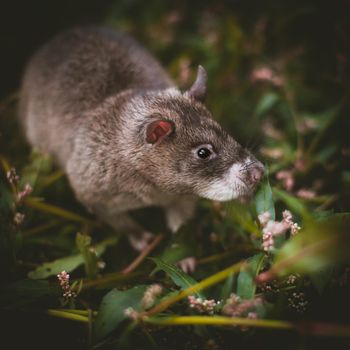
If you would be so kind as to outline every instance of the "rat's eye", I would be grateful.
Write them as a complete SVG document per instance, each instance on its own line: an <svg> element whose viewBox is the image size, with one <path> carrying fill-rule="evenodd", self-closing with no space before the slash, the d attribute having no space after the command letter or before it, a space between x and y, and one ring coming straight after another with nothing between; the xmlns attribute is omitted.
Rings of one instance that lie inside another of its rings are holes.
<svg viewBox="0 0 350 350"><path fill-rule="evenodd" d="M215 157L216 155L212 145L210 144L202 144L194 149L194 153L196 157L204 160L205 159L211 159Z"/></svg>
<svg viewBox="0 0 350 350"><path fill-rule="evenodd" d="M198 157L203 158L203 159L207 158L211 155L211 151L207 148L204 147L200 148L197 152Z"/></svg>

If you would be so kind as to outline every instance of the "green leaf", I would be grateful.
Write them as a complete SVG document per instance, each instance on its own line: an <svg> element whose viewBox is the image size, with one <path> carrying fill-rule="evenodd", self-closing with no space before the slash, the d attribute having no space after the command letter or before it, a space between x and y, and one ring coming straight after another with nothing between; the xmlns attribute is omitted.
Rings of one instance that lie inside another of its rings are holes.
<svg viewBox="0 0 350 350"><path fill-rule="evenodd" d="M91 236L85 234L77 233L76 238L76 243L77 247L81 254L84 260L85 270L86 275L90 279L94 279L97 277L98 271L98 259L97 254L95 249L91 244L92 240Z"/></svg>
<svg viewBox="0 0 350 350"><path fill-rule="evenodd" d="M114 289L105 295L100 305L97 318L93 325L93 331L95 340L97 341L105 337L117 328L123 320L129 318L125 314L125 310L130 307L136 311L141 311L141 300L146 290L147 286L139 285L125 291L121 291Z"/></svg>
<svg viewBox="0 0 350 350"><path fill-rule="evenodd" d="M256 195L255 200L255 205L257 214L260 214L265 212L269 212L271 215L271 219L275 221L275 208L272 195L272 190L269 183L268 179L266 177L266 179L262 184L259 190Z"/></svg>
<svg viewBox="0 0 350 350"><path fill-rule="evenodd" d="M196 230L198 223L193 219L188 222L180 227L176 234L177 235L172 235L171 240L167 247L163 251L157 258L167 263L174 264L179 261L192 255L195 250L197 242L196 241L193 234Z"/></svg>
<svg viewBox="0 0 350 350"><path fill-rule="evenodd" d="M161 260L167 263L175 263L191 255L191 247L183 242L176 242L171 244L168 248L163 251L159 258Z"/></svg>
<svg viewBox="0 0 350 350"><path fill-rule="evenodd" d="M310 218L310 214L308 213L307 209L303 203L302 201L290 194L285 191L275 188L273 188L273 195L285 203L288 207L293 213L293 214L296 213L304 217L304 219Z"/></svg>
<svg viewBox="0 0 350 350"><path fill-rule="evenodd" d="M41 265L34 270L28 273L28 277L32 279L44 279L53 275L56 275L62 271L70 272L74 270L85 262L84 258L82 254L77 254L75 255L69 256L55 260L55 261L45 263ZM113 237L105 240L100 243L96 245L95 249L97 257L100 257L105 251L108 246L113 245L117 243L118 239L117 237Z"/></svg>
<svg viewBox="0 0 350 350"><path fill-rule="evenodd" d="M54 261L42 264L34 270L28 273L28 277L31 279L44 279L50 276L55 275L59 273L64 270L70 272L74 270L79 266L85 262L81 254L76 254L78 255L74 255L58 259Z"/></svg>
<svg viewBox="0 0 350 350"><path fill-rule="evenodd" d="M240 272L237 279L237 293L241 298L246 299L250 299L254 298L255 294L256 288L255 278L260 271L262 267L265 257L265 253L259 253L248 259L247 258L248 266L243 268Z"/></svg>
<svg viewBox="0 0 350 350"><path fill-rule="evenodd" d="M155 258L151 258L152 261L156 264L156 268L154 269L152 273L154 273L160 270L161 270L167 273L174 283L182 289L185 289L194 285L198 282L195 280L190 276L185 273L175 265L167 263L160 259ZM202 297L203 296L198 293L197 294Z"/></svg>
<svg viewBox="0 0 350 350"><path fill-rule="evenodd" d="M232 272L226 279L223 285L221 292L221 299L225 301L225 300L229 298L230 295L233 291L235 285L236 279L234 274Z"/></svg>
<svg viewBox="0 0 350 350"><path fill-rule="evenodd" d="M260 231L258 228L251 212L247 207L247 206L242 204L238 202L233 201L226 205L225 208L227 208L228 213L232 218L234 222L235 223L236 223L242 228L247 231L251 233L257 233L257 235Z"/></svg>
<svg viewBox="0 0 350 350"><path fill-rule="evenodd" d="M278 94L273 92L269 92L262 96L262 97L258 103L255 111L255 115L259 117L265 114L271 110L276 104L279 100L280 98Z"/></svg>

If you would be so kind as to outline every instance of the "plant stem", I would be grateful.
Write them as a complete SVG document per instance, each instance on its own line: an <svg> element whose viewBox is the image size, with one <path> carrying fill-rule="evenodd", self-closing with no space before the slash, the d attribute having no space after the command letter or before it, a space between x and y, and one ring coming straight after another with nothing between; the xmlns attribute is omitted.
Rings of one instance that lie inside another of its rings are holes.
<svg viewBox="0 0 350 350"><path fill-rule="evenodd" d="M43 187L45 188L49 186L64 176L65 173L63 171L59 170L58 170L46 177L43 181Z"/></svg>
<svg viewBox="0 0 350 350"><path fill-rule="evenodd" d="M211 255L197 260L197 265L207 264L210 263L223 260L228 257L232 257L232 253L243 252L255 253L260 251L255 248L247 244L236 245L234 249L228 249L228 250L221 253Z"/></svg>
<svg viewBox="0 0 350 350"><path fill-rule="evenodd" d="M235 326L286 330L296 331L301 334L319 336L350 337L350 325L340 325L334 324L306 322L302 323L294 323L286 321L275 320L253 319L234 317L212 316L175 316L171 317L163 317L143 318L142 322L163 326L201 325L226 326Z"/></svg>
<svg viewBox="0 0 350 350"><path fill-rule="evenodd" d="M129 280L136 277L138 277L143 274L138 272L137 272L126 274L119 272L115 272L117 273L112 273L108 274L103 277L92 280L84 280L82 289L85 291L88 289L95 287L101 287L101 288L105 285L114 282L119 282Z"/></svg>
<svg viewBox="0 0 350 350"><path fill-rule="evenodd" d="M271 320L253 319L232 317L216 316L175 316L173 317L162 317L144 318L143 321L148 323L167 326L190 325L206 325L229 326L239 326L260 328L281 329L286 329L293 330L297 327L292 323L284 321L275 320Z"/></svg>
<svg viewBox="0 0 350 350"><path fill-rule="evenodd" d="M47 313L52 316L68 319L75 321L86 323L90 322L89 321L89 318L86 316L77 314L73 312L62 311L60 310L50 309L46 311L48 312Z"/></svg>
<svg viewBox="0 0 350 350"><path fill-rule="evenodd" d="M24 200L24 204L28 207L47 213L50 213L63 218L69 220L80 222L85 224L87 223L91 223L91 220L89 220L79 215L53 205L45 203L35 199L26 197Z"/></svg>
<svg viewBox="0 0 350 350"><path fill-rule="evenodd" d="M23 231L23 235L26 237L40 233L45 231L59 224L60 222L57 220L53 220L49 222L30 229L26 230Z"/></svg>
<svg viewBox="0 0 350 350"><path fill-rule="evenodd" d="M71 309L61 309L56 311L68 312L66 313L71 313L84 316L88 316L90 311L89 309L85 310ZM97 316L97 311L93 311L91 310L93 316Z"/></svg>
<svg viewBox="0 0 350 350"><path fill-rule="evenodd" d="M124 269L122 271L123 274L127 274L135 270L150 253L151 251L155 249L155 248L160 242L163 238L164 237L161 233L154 238L154 239L140 254L133 262Z"/></svg>

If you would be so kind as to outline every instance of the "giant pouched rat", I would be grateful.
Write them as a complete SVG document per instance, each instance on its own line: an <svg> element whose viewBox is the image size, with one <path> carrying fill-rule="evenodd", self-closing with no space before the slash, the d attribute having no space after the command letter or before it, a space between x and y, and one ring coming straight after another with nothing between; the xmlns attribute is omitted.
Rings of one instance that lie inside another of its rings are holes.
<svg viewBox="0 0 350 350"><path fill-rule="evenodd" d="M98 27L89 27L70 30L60 34L38 51L30 61L25 73L21 92L20 113L30 143L39 149L52 155L58 164L66 173L77 197L88 209L117 230L126 231L133 246L141 251L152 237L127 215L128 210L149 206L159 206L165 209L169 228L174 232L193 214L197 196L219 201L226 201L248 195L262 177L264 169L262 164L243 148L215 121L203 103L206 92L206 71L199 66L196 80L190 89L183 93L179 91L155 58L130 37L116 30Z"/></svg>

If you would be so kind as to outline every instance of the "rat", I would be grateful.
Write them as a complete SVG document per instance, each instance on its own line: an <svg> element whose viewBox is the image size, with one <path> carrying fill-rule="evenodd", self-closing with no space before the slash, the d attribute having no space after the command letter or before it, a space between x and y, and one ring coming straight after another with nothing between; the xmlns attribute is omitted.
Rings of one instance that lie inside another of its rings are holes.
<svg viewBox="0 0 350 350"><path fill-rule="evenodd" d="M36 148L51 155L59 167L63 169L78 200L91 212L118 231L127 233L130 243L135 249L142 251L152 239L152 233L146 231L128 215L128 210L157 205L165 210L167 225L172 232L176 232L194 213L196 202L199 197L217 201L228 201L250 195L264 174L264 167L248 150L244 148L216 122L204 104L206 94L207 72L199 65L196 79L188 91L180 91L156 59L129 35L111 28L92 26L74 28L59 34L37 51L30 60L25 70L20 96L19 114L28 140Z"/></svg>

